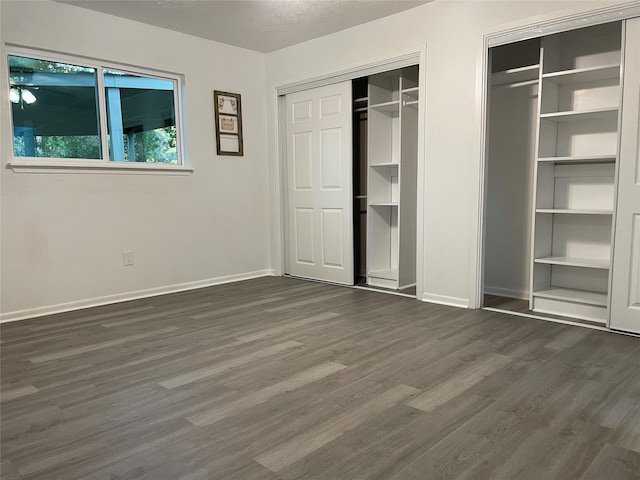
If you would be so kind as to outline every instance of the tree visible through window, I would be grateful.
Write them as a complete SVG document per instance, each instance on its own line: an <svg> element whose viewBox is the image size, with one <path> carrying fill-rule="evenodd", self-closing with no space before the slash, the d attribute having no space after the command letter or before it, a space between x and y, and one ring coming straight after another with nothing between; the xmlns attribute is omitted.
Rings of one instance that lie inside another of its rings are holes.
<svg viewBox="0 0 640 480"><path fill-rule="evenodd" d="M176 126L155 129L145 132L138 132L133 134L131 148L129 144L130 138L128 135L123 137L124 149L124 158L126 162L143 161L154 163L176 163L177 159ZM130 150L135 154L130 157Z"/></svg>
<svg viewBox="0 0 640 480"><path fill-rule="evenodd" d="M135 75L113 70L104 70L105 95L107 104L110 160L117 161L163 163L177 163L176 136L174 102L174 85L172 81Z"/></svg>

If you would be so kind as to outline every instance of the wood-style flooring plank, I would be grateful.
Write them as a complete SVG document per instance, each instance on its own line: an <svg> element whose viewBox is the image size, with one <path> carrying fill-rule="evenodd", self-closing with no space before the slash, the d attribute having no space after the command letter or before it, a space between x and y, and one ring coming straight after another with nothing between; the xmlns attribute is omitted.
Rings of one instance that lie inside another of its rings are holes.
<svg viewBox="0 0 640 480"><path fill-rule="evenodd" d="M640 453L624 449L607 443L598 454L585 472L579 480L626 479L633 480L640 478Z"/></svg>
<svg viewBox="0 0 640 480"><path fill-rule="evenodd" d="M444 404L467 390L484 379L486 377L508 364L511 360L507 357L500 355L493 354L488 357L470 366L461 372L435 387L427 390L411 399L406 405L425 411L430 411Z"/></svg>
<svg viewBox="0 0 640 480"><path fill-rule="evenodd" d="M3 480L20 480L24 478L16 468L8 461L2 461L0 464L0 475Z"/></svg>
<svg viewBox="0 0 640 480"><path fill-rule="evenodd" d="M285 350L301 346L301 343L293 341L288 341L260 350L260 351L229 359L223 362L219 362L212 365L164 380L160 381L159 384L164 387L170 389L179 387L217 374L269 356L277 354Z"/></svg>
<svg viewBox="0 0 640 480"><path fill-rule="evenodd" d="M235 399L232 403L204 412L192 417L186 418L193 424L199 426L203 426L212 424L223 418L237 414L242 411L267 401L278 395L291 391L328 376L340 371L347 367L341 364L333 362L327 362L323 364L303 371L289 378L239 398Z"/></svg>
<svg viewBox="0 0 640 480"><path fill-rule="evenodd" d="M272 296L267 298L243 303L220 308L212 308L202 313L188 315L192 318L198 320L210 317L222 315L240 310L249 309L259 306L276 302L283 300L283 297Z"/></svg>
<svg viewBox="0 0 640 480"><path fill-rule="evenodd" d="M399 385L384 392L361 405L357 405L327 422L297 436L287 442L272 449L256 457L257 462L276 472L302 458L334 440L346 432L356 427L370 418L375 417L394 405L415 394L419 390L406 385Z"/></svg>
<svg viewBox="0 0 640 480"><path fill-rule="evenodd" d="M3 389L1 399L2 402L7 402L14 399L19 398L38 392L38 389L32 385L28 384L30 385L25 385L11 389Z"/></svg>
<svg viewBox="0 0 640 480"><path fill-rule="evenodd" d="M324 312L299 320L290 322L286 324L257 331L249 334L241 335L236 338L243 342L250 342L262 339L271 336L279 334L286 334L292 330L301 327L306 326L315 322L322 322L339 316L339 313L329 312Z"/></svg>
<svg viewBox="0 0 640 480"><path fill-rule="evenodd" d="M77 355L123 344L127 342L131 342L143 339L146 337L158 335L173 332L179 328L176 327L168 327L148 332L131 335L112 340L57 351L52 353L31 357L30 361L35 364L47 362Z"/></svg>
<svg viewBox="0 0 640 480"><path fill-rule="evenodd" d="M309 296L305 299L294 302L287 303L283 305L266 309L267 312L271 313L275 313L283 311L288 310L296 309L301 307L305 307L312 304L322 303L326 301L354 293L348 289L344 289L343 291L335 291L331 293L323 295L315 296Z"/></svg>

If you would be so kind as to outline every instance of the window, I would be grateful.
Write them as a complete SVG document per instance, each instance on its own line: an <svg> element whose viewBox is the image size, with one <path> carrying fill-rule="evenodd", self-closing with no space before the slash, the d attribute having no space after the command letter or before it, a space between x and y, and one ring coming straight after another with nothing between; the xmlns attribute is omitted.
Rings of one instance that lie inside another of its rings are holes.
<svg viewBox="0 0 640 480"><path fill-rule="evenodd" d="M9 56L10 96L13 120L14 138L14 155L21 157L76 158L95 159L101 158L101 153L98 114L98 97L96 69L92 68L17 56Z"/></svg>
<svg viewBox="0 0 640 480"><path fill-rule="evenodd" d="M181 133L178 118L179 81L177 77L156 75L141 71L60 56L52 59L49 54L21 50L10 51L8 58L10 97L13 125L13 142L14 156L17 161L47 161L51 164L114 167L148 166L183 167L181 151Z"/></svg>
<svg viewBox="0 0 640 480"><path fill-rule="evenodd" d="M176 132L174 101L174 83L169 80L150 78L107 69L103 71L107 109L109 144L109 159L115 161L164 163L177 163Z"/></svg>

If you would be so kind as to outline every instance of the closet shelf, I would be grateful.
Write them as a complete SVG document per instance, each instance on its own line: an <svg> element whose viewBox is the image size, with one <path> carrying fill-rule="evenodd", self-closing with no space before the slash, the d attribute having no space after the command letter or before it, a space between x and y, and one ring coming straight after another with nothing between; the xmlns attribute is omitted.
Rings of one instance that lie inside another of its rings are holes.
<svg viewBox="0 0 640 480"><path fill-rule="evenodd" d="M540 114L540 120L548 120L557 122L578 121L576 120L582 121L598 119L616 119L618 115L618 107L609 107L607 108L603 108L578 111L565 111Z"/></svg>
<svg viewBox="0 0 640 480"><path fill-rule="evenodd" d="M387 162L385 163L380 163L370 164L369 166L373 168L379 168L398 167L400 163L396 162Z"/></svg>
<svg viewBox="0 0 640 480"><path fill-rule="evenodd" d="M538 158L538 162L548 162L558 164L569 164L576 163L574 164L597 163L615 163L616 159L616 154L611 154L609 155L596 155L574 156L545 157Z"/></svg>
<svg viewBox="0 0 640 480"><path fill-rule="evenodd" d="M419 91L418 87L413 87L415 88L411 88L403 90L402 91L402 98L406 101L415 101L417 102L419 95ZM407 103L403 103L403 105L405 104Z"/></svg>
<svg viewBox="0 0 640 480"><path fill-rule="evenodd" d="M380 279L393 280L398 280L398 269L386 269L382 270L376 270L368 272L368 276Z"/></svg>
<svg viewBox="0 0 640 480"><path fill-rule="evenodd" d="M603 80L619 79L620 75L620 65L617 64L598 66L546 73L542 75L543 80L547 80L557 85L561 85L591 82Z"/></svg>
<svg viewBox="0 0 640 480"><path fill-rule="evenodd" d="M611 215L613 214L612 210L585 209L571 209L549 208L538 208L535 213L554 214L567 214L590 215Z"/></svg>
<svg viewBox="0 0 640 480"><path fill-rule="evenodd" d="M370 206L375 207L398 207L398 202L374 202L370 203Z"/></svg>
<svg viewBox="0 0 640 480"><path fill-rule="evenodd" d="M370 105L369 104L369 108L377 111L386 112L395 112L399 111L400 103L398 100Z"/></svg>
<svg viewBox="0 0 640 480"><path fill-rule="evenodd" d="M491 86L496 86L524 82L538 79L539 75L539 64L510 69L504 71L493 73L491 77Z"/></svg>
<svg viewBox="0 0 640 480"><path fill-rule="evenodd" d="M583 290L570 289L566 288L551 287L551 288L544 290L533 292L534 297L546 298L550 299L567 301L577 303L587 304L602 307L607 307L607 294L605 293L595 292Z"/></svg>
<svg viewBox="0 0 640 480"><path fill-rule="evenodd" d="M584 258L561 256L548 256L546 257L536 258L535 263L546 264L568 266L601 269L609 269L610 265L610 261L606 259L604 260L600 259Z"/></svg>

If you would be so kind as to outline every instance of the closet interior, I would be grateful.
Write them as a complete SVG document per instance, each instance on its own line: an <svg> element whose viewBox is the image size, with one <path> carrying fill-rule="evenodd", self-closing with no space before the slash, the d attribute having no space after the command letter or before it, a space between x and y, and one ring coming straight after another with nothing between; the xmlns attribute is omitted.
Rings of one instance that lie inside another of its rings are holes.
<svg viewBox="0 0 640 480"><path fill-rule="evenodd" d="M417 160L418 112L418 66L413 66L356 79L352 82L353 102L353 128L354 234L355 284L415 295L416 271Z"/></svg>
<svg viewBox="0 0 640 480"><path fill-rule="evenodd" d="M491 48L488 106L488 145L486 187L484 280L485 306L554 318L604 325L608 324L616 190L621 96L623 22L612 22Z"/></svg>

